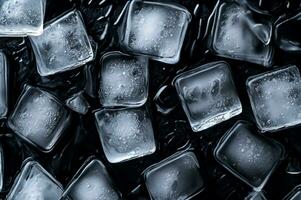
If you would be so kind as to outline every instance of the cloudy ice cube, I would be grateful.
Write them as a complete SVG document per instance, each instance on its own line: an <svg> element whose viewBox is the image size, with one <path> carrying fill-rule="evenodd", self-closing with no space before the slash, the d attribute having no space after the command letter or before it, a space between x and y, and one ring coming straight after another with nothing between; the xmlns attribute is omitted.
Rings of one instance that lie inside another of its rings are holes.
<svg viewBox="0 0 301 200"><path fill-rule="evenodd" d="M188 25L191 19L191 15L185 8L169 3L163 3L147 1L133 0L129 5L122 34L122 45L129 51L133 53L147 56L155 60L171 64L179 61L181 50Z"/></svg>
<svg viewBox="0 0 301 200"><path fill-rule="evenodd" d="M41 89L30 86L26 86L23 91L13 112L9 118L8 122L8 126L18 135L30 143L40 148L44 151L50 151L54 146L58 140L62 133L69 123L70 117L69 113L59 101L51 94Z"/></svg>
<svg viewBox="0 0 301 200"><path fill-rule="evenodd" d="M145 184L150 196L154 200L168 200L175 199L180 200L189 199L197 194L202 190L204 186L204 182L202 177L200 173L200 169L198 161L194 153L190 152L180 152L182 153L177 153L162 161L150 167L145 171L144 176L145 180Z"/></svg>
<svg viewBox="0 0 301 200"><path fill-rule="evenodd" d="M242 109L240 101L238 97L228 64L224 62L212 62L214 63L209 63L181 74L175 79L175 87L182 103L183 108L186 114L192 128L194 132L200 131L215 125L241 113Z"/></svg>
<svg viewBox="0 0 301 200"><path fill-rule="evenodd" d="M42 35L38 36L34 36L30 37L36 59L38 73L42 76L46 76L74 69L85 64L90 61L94 59L94 53L89 40L82 17L79 11L74 10L56 19L50 23L45 27Z"/></svg>
<svg viewBox="0 0 301 200"><path fill-rule="evenodd" d="M102 105L106 107L121 106L141 106L146 102L148 94L148 60L143 57L134 57L117 52L111 52L103 55L100 77L99 94L100 100Z"/></svg>
<svg viewBox="0 0 301 200"><path fill-rule="evenodd" d="M114 163L122 162L140 157L154 153L156 149L153 130L150 118L147 112L144 108L130 108L126 109L106 109L95 112L96 124L99 134L102 145L105 155L109 162Z"/></svg>
<svg viewBox="0 0 301 200"><path fill-rule="evenodd" d="M220 140L214 151L215 157L220 164L237 177L254 188L256 191L260 191L267 181L269 177L275 168L278 164L283 154L283 149L281 145L277 142L273 140L267 138L261 135L257 134L253 127L249 123L242 121L240 121L233 126Z"/></svg>
<svg viewBox="0 0 301 200"><path fill-rule="evenodd" d="M299 124L301 123L301 79L299 71L296 66L290 66L283 68L250 77L247 81L247 88L253 111L258 127L263 131L274 131Z"/></svg>
<svg viewBox="0 0 301 200"><path fill-rule="evenodd" d="M7 61L6 57L4 53L0 52L0 118L5 118L8 110L8 68Z"/></svg>
<svg viewBox="0 0 301 200"><path fill-rule="evenodd" d="M297 185L291 192L288 192L290 193L286 195L284 199L283 197L283 200L300 200L301 198L301 185Z"/></svg>
<svg viewBox="0 0 301 200"><path fill-rule="evenodd" d="M238 3L230 2L232 3L226 2L228 3L222 3L218 8L215 14L214 23L214 28L212 29L211 44L212 50L218 55L223 57L235 59L240 60L244 60L249 62L266 66L270 66L272 63L273 54L273 50L269 42L271 38L271 32L272 30L271 25L268 24L256 23L253 19L250 11L242 7Z"/></svg>
<svg viewBox="0 0 301 200"><path fill-rule="evenodd" d="M66 104L69 108L78 113L82 114L86 114L88 111L90 107L90 106L88 102L84 96L83 93L84 92L80 92L75 94L68 99L66 100Z"/></svg>
<svg viewBox="0 0 301 200"><path fill-rule="evenodd" d="M80 169L70 183L65 191L63 195L65 199L80 200L117 200L121 199L120 194L115 188L104 165L98 160L92 160L85 166Z"/></svg>
<svg viewBox="0 0 301 200"><path fill-rule="evenodd" d="M59 200L63 192L61 184L38 163L34 161L28 161L22 169L18 176L15 180L13 185L7 197L7 200Z"/></svg>

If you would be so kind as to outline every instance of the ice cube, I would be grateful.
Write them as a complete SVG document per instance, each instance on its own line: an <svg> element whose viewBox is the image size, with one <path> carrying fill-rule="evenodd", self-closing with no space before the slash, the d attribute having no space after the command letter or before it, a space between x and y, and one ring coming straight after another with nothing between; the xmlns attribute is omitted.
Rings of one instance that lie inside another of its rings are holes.
<svg viewBox="0 0 301 200"><path fill-rule="evenodd" d="M3 189L4 183L4 166L5 168L4 163L5 163L4 160L4 153L1 143L0 146L0 193Z"/></svg>
<svg viewBox="0 0 301 200"><path fill-rule="evenodd" d="M189 199L198 194L202 190L204 186L204 182L202 177L200 173L200 169L198 161L196 157L193 152L180 152L182 153L177 153L162 161L150 167L145 171L144 176L145 180L145 184L150 196L154 200L168 200L175 199L180 200Z"/></svg>
<svg viewBox="0 0 301 200"><path fill-rule="evenodd" d="M102 105L106 107L121 106L141 106L146 102L148 94L148 60L142 57L134 57L117 52L111 52L104 55L101 62L102 66L100 76L99 97Z"/></svg>
<svg viewBox="0 0 301 200"><path fill-rule="evenodd" d="M299 124L301 123L301 79L299 71L296 66L289 66L284 68L278 69L261 74L250 77L247 81L247 88L251 104L256 121L259 128L263 131L274 131Z"/></svg>
<svg viewBox="0 0 301 200"><path fill-rule="evenodd" d="M89 40L83 21L82 17L79 11L74 10L54 20L46 25L43 34L39 36L34 36L30 37L30 38L35 55L37 64L37 68L38 72L41 76L46 76L74 69L94 59L94 53Z"/></svg>
<svg viewBox="0 0 301 200"><path fill-rule="evenodd" d="M23 91L13 112L9 118L8 122L8 126L18 135L30 143L40 148L44 151L50 151L54 146L65 129L69 123L70 117L69 113L59 101L51 94L41 89L30 86L26 86Z"/></svg>
<svg viewBox="0 0 301 200"><path fill-rule="evenodd" d="M18 176L15 180L13 185L7 197L7 200L59 200L63 192L61 184L38 163L35 161L28 161L22 169Z"/></svg>
<svg viewBox="0 0 301 200"><path fill-rule="evenodd" d="M271 38L271 34L272 26L269 24L256 23L253 19L249 10L247 10L238 4L234 2L229 3L222 3L218 8L215 14L214 23L214 27L212 30L211 43L211 47L214 53L220 56L240 60L244 60L249 62L266 66L270 66L272 64L273 52L272 46L268 44Z"/></svg>
<svg viewBox="0 0 301 200"><path fill-rule="evenodd" d="M83 114L83 115L87 113L90 107L89 103L88 102L85 97L84 98L83 92L80 92L75 94L68 99L66 101L66 105L72 110L78 113Z"/></svg>
<svg viewBox="0 0 301 200"><path fill-rule="evenodd" d="M260 192L254 191L250 193L244 200L266 200L266 198L262 192Z"/></svg>
<svg viewBox="0 0 301 200"><path fill-rule="evenodd" d="M82 167L76 174L62 196L66 199L79 200L117 200L121 199L120 194L116 189L113 184L105 167L99 160L91 160L87 165Z"/></svg>
<svg viewBox="0 0 301 200"><path fill-rule="evenodd" d="M230 69L228 64L224 62L212 62L183 73L176 77L175 82L175 87L182 103L183 108L186 114L192 128L194 132L200 131L215 125L241 113L242 111L242 107L233 82Z"/></svg>
<svg viewBox="0 0 301 200"><path fill-rule="evenodd" d="M8 68L7 61L6 57L4 53L0 52L0 118L2 118L6 117L8 109Z"/></svg>
<svg viewBox="0 0 301 200"><path fill-rule="evenodd" d="M297 185L291 192L289 192L288 196L287 194L285 198L282 199L285 200L300 200L301 198L301 185Z"/></svg>
<svg viewBox="0 0 301 200"><path fill-rule="evenodd" d="M278 164L283 155L283 148L278 142L274 141L256 133L253 127L248 123L244 121L240 121L233 126L220 140L218 144L215 149L214 154L217 161L229 171L234 175L246 183L253 187L255 191L260 191L267 181L269 177L274 170Z"/></svg>
<svg viewBox="0 0 301 200"><path fill-rule="evenodd" d="M102 145L105 155L109 162L114 163L122 162L140 157L147 155L152 154L156 149L153 130L150 118L147 112L144 108L129 108L125 109L124 108L120 109L105 109L95 112L96 124Z"/></svg>
<svg viewBox="0 0 301 200"><path fill-rule="evenodd" d="M0 0L0 36L11 37L17 37L31 35L38 35L42 34L43 30L43 25L45 10L45 4L46 4L45 0Z"/></svg>
<svg viewBox="0 0 301 200"><path fill-rule="evenodd" d="M147 56L155 60L171 64L176 63L179 61L181 50L188 25L191 19L191 15L186 9L174 4L147 1L133 0L129 5L125 21L124 28L121 34L122 41L121 42L124 47L129 51L136 54Z"/></svg>
<svg viewBox="0 0 301 200"><path fill-rule="evenodd" d="M240 2L246 4L249 8L256 12L263 14L267 14L275 12L282 8L284 5L285 7L285 1L281 0L241 0L237 2Z"/></svg>

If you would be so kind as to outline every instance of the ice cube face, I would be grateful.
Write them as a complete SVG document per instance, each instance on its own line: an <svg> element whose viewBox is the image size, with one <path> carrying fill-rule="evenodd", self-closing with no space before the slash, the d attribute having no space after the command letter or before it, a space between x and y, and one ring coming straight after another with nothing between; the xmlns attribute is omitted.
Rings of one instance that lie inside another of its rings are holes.
<svg viewBox="0 0 301 200"><path fill-rule="evenodd" d="M82 17L79 11L74 10L58 18L50 23L45 27L42 35L30 37L32 45L35 55L37 64L37 68L38 72L41 76L46 76L74 69L85 64L90 61L94 59L94 53L92 48L83 22Z"/></svg>
<svg viewBox="0 0 301 200"><path fill-rule="evenodd" d="M103 200L117 200L121 199L119 192L115 188L104 165L98 160L93 160L88 163L85 167L78 172L77 173L65 191L63 195L64 199L77 200L94 200L98 199Z"/></svg>
<svg viewBox="0 0 301 200"><path fill-rule="evenodd" d="M69 113L64 107L54 96L47 92L43 90L30 86L24 87L24 89L13 112L9 118L8 122L8 126L19 136L35 146L39 147L43 151L50 151L54 146L63 132L69 123L70 117Z"/></svg>
<svg viewBox="0 0 301 200"><path fill-rule="evenodd" d="M105 155L109 162L116 163L125 161L137 158L154 153L156 149L153 130L150 118L147 112L144 108L130 108L126 109L106 109L95 112L96 124L102 145Z"/></svg>
<svg viewBox="0 0 301 200"><path fill-rule="evenodd" d="M17 37L31 35L38 35L42 34L43 29L43 25L45 10L45 4L46 4L44 0L0 0L0 36L13 37Z"/></svg>
<svg viewBox="0 0 301 200"><path fill-rule="evenodd" d="M195 132L203 130L215 125L241 113L242 109L240 101L238 97L228 64L224 62L213 62L201 66L192 70L180 74L175 80L175 87L182 103L182 106L186 114L192 128Z"/></svg>
<svg viewBox="0 0 301 200"><path fill-rule="evenodd" d="M299 185L295 187L283 200L300 200L301 198L301 185Z"/></svg>
<svg viewBox="0 0 301 200"><path fill-rule="evenodd" d="M6 57L4 53L0 52L0 118L2 118L6 117L8 109L8 68L7 61Z"/></svg>
<svg viewBox="0 0 301 200"><path fill-rule="evenodd" d="M129 51L133 53L147 56L155 60L171 64L179 61L181 49L182 47L188 25L191 19L190 13L184 8L171 4L147 1L134 0L129 5L125 22L124 29L121 34L123 46Z"/></svg>
<svg viewBox="0 0 301 200"><path fill-rule="evenodd" d="M220 56L234 59L247 61L249 62L266 66L270 66L272 63L273 54L273 50L269 42L271 38L271 32L272 28L270 25L261 23L256 23L252 18L249 11L240 6L239 4L233 2L231 3L223 3L219 6L217 11L215 15L215 21L214 28L212 34L212 49L214 53Z"/></svg>
<svg viewBox="0 0 301 200"><path fill-rule="evenodd" d="M247 81L247 88L251 104L256 121L259 128L263 131L274 131L299 124L301 123L301 80L299 71L296 66L289 66L284 68L279 69L250 77Z"/></svg>
<svg viewBox="0 0 301 200"><path fill-rule="evenodd" d="M48 200L59 200L63 192L61 184L38 163L34 161L28 161L16 179L7 197L7 200L41 200L39 199Z"/></svg>
<svg viewBox="0 0 301 200"><path fill-rule="evenodd" d="M237 177L254 188L256 191L260 191L279 162L283 154L282 146L278 143L261 135L254 133L255 132L252 126L246 122L242 121L237 123L222 137L217 146L214 153L217 161L229 171Z"/></svg>
<svg viewBox="0 0 301 200"><path fill-rule="evenodd" d="M119 52L111 52L104 55L101 62L102 66L100 75L99 96L101 104L105 107L122 106L141 106L146 102L148 94L148 60L144 57L135 57L123 54Z"/></svg>
<svg viewBox="0 0 301 200"><path fill-rule="evenodd" d="M193 152L185 152L183 153L177 153L155 165L148 168L145 172L145 184L151 198L151 199L156 200L184 199L189 199L195 195L200 192L204 185L203 179L201 175L198 161Z"/></svg>
<svg viewBox="0 0 301 200"><path fill-rule="evenodd" d="M66 105L72 110L78 113L83 114L83 115L87 113L90 107L89 103L88 102L85 97L84 98L83 92L80 92L75 94L68 99L66 101Z"/></svg>

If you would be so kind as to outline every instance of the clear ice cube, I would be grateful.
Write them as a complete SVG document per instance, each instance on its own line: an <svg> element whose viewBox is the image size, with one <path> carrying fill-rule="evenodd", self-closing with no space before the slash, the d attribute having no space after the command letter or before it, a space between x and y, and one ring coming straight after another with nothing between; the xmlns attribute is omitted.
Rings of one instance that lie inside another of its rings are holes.
<svg viewBox="0 0 301 200"><path fill-rule="evenodd" d="M301 198L301 185L297 185L292 191L283 198L283 200L300 200Z"/></svg>
<svg viewBox="0 0 301 200"><path fill-rule="evenodd" d="M267 138L255 132L254 128L248 123L243 121L240 121L233 126L220 140L214 151L215 156L216 160L230 172L237 177L254 188L256 191L260 191L267 181L269 177L274 170L278 164L283 155L283 149L281 145L277 142L273 140Z"/></svg>
<svg viewBox="0 0 301 200"><path fill-rule="evenodd" d="M175 87L182 103L183 108L186 114L192 128L194 132L201 131L215 125L241 113L242 111L242 107L233 82L230 69L228 64L224 62L214 62L203 65L199 67L183 73L176 77L175 82Z"/></svg>
<svg viewBox="0 0 301 200"><path fill-rule="evenodd" d="M189 199L198 194L202 190L204 186L204 182L202 177L200 173L200 169L198 161L196 157L193 152L180 152L182 153L177 153L162 161L150 167L145 171L144 176L145 180L145 184L150 196L154 200L167 200L176 199L180 200Z"/></svg>
<svg viewBox="0 0 301 200"><path fill-rule="evenodd" d="M0 118L2 118L6 117L8 110L8 66L6 57L4 53L0 52Z"/></svg>
<svg viewBox="0 0 301 200"><path fill-rule="evenodd" d="M156 149L153 130L151 121L149 116L147 112L144 108L130 108L124 109L105 109L95 112L96 124L102 145L105 155L109 162L116 163L125 161L137 158L154 153Z"/></svg>
<svg viewBox="0 0 301 200"><path fill-rule="evenodd" d="M148 60L143 57L135 57L123 54L119 52L109 52L103 56L101 63L101 68L99 90L99 96L101 104L105 107L122 106L141 106L146 102L148 94L148 81L149 77L148 70Z"/></svg>
<svg viewBox="0 0 301 200"><path fill-rule="evenodd" d="M0 36L11 37L15 37L31 35L34 36L42 34L43 30L43 26L45 10L45 4L46 4L45 0L0 0Z"/></svg>
<svg viewBox="0 0 301 200"><path fill-rule="evenodd" d="M186 9L174 4L147 1L133 0L128 7L124 28L121 34L122 41L121 42L124 47L129 51L136 54L147 56L155 60L171 64L176 63L179 61L181 50L186 33L188 25L191 19L191 15Z"/></svg>
<svg viewBox="0 0 301 200"><path fill-rule="evenodd" d="M68 99L66 101L66 105L72 110L78 113L83 114L83 115L87 113L90 107L89 103L88 102L85 97L84 98L83 92L80 92L75 94Z"/></svg>
<svg viewBox="0 0 301 200"><path fill-rule="evenodd" d="M70 117L69 113L59 101L51 94L41 89L30 86L26 86L23 91L13 112L9 118L8 122L8 126L18 135L26 141L38 147L44 151L50 151L54 146L69 123Z"/></svg>
<svg viewBox="0 0 301 200"><path fill-rule="evenodd" d="M64 199L81 200L85 199L86 200L117 200L121 199L120 194L116 189L104 165L98 160L92 160L85 166L80 169L67 187L63 195Z"/></svg>
<svg viewBox="0 0 301 200"><path fill-rule="evenodd" d="M34 36L30 37L30 38L35 55L37 64L37 68L38 72L41 76L46 76L74 69L94 59L94 53L89 40L82 17L79 11L74 10L60 17L55 19L47 25L45 27L42 35L38 36Z"/></svg>
<svg viewBox="0 0 301 200"><path fill-rule="evenodd" d="M296 66L289 66L284 68L278 69L261 74L253 76L248 78L247 83L247 88L251 104L256 121L258 126L260 130L265 131L274 131L299 124L301 123L301 79L299 71Z"/></svg>
<svg viewBox="0 0 301 200"><path fill-rule="evenodd" d="M35 161L28 161L22 169L18 176L15 180L13 185L8 195L7 196L7 200L60 200L63 190L61 184L38 163Z"/></svg>

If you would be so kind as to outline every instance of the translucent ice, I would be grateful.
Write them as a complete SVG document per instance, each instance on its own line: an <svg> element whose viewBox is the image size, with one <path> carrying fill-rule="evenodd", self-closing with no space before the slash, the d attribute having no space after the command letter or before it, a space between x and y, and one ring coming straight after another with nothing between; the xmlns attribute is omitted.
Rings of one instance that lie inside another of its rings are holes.
<svg viewBox="0 0 301 200"><path fill-rule="evenodd" d="M266 200L266 199L263 193L262 192L258 192L254 191L250 193L244 200Z"/></svg>
<svg viewBox="0 0 301 200"><path fill-rule="evenodd" d="M151 198L155 200L166 200L175 199L180 200L189 199L193 196L200 192L204 185L204 183L200 173L200 170L198 161L193 152L186 152L182 153L177 153L155 165L148 168L145 172L145 184Z"/></svg>
<svg viewBox="0 0 301 200"><path fill-rule="evenodd" d="M185 36L188 24L191 19L189 12L184 8L171 4L146 1L134 0L129 5L125 22L124 29L121 34L123 46L128 50L136 54L142 54L150 57L153 59L168 63L177 63L179 59L181 50Z"/></svg>
<svg viewBox="0 0 301 200"><path fill-rule="evenodd" d="M0 193L3 189L4 181L4 166L5 168L4 161L4 153L1 143L0 146Z"/></svg>
<svg viewBox="0 0 301 200"><path fill-rule="evenodd" d="M5 118L8 110L8 68L7 61L6 57L4 53L0 52L0 118Z"/></svg>
<svg viewBox="0 0 301 200"><path fill-rule="evenodd" d="M13 112L9 118L8 125L14 132L27 141L41 148L42 150L47 151L51 150L57 141L68 124L70 116L68 111L64 107L54 96L47 92L38 88L28 86L24 88L24 89Z"/></svg>
<svg viewBox="0 0 301 200"><path fill-rule="evenodd" d="M133 159L147 155L152 154L156 149L151 121L146 111L142 108L132 108L128 109L106 109L95 112L96 123L98 130L103 149L106 157L111 163L116 163Z"/></svg>
<svg viewBox="0 0 301 200"><path fill-rule="evenodd" d="M80 92L73 95L73 96L66 100L66 105L71 109L76 112L80 113L81 114L86 114L88 111L90 107L89 103L88 102L84 96L82 92Z"/></svg>
<svg viewBox="0 0 301 200"><path fill-rule="evenodd" d="M119 192L115 188L104 165L98 160L93 160L87 164L84 168L79 170L71 182L68 186L63 195L65 199L80 200L117 200L121 199Z"/></svg>
<svg viewBox="0 0 301 200"><path fill-rule="evenodd" d="M94 55L81 15L79 11L72 11L56 19L46 26L42 35L30 37L36 59L38 72L42 76L52 75L57 73L66 71L71 70L83 65L90 61L94 59Z"/></svg>
<svg viewBox="0 0 301 200"><path fill-rule="evenodd" d="M241 104L234 85L228 64L224 62L213 62L183 73L176 77L175 81L175 85L183 107L193 131L200 131L215 125L241 113L242 109Z"/></svg>
<svg viewBox="0 0 301 200"><path fill-rule="evenodd" d="M7 200L59 200L63 192L61 184L56 180L52 177L52 175L47 172L41 165L34 161L28 161L22 169L21 173L19 175L16 179L7 197Z"/></svg>
<svg viewBox="0 0 301 200"><path fill-rule="evenodd" d="M301 185L296 186L287 196L286 194L286 197L282 200L300 200L301 198Z"/></svg>
<svg viewBox="0 0 301 200"><path fill-rule="evenodd" d="M301 123L301 79L299 71L296 66L288 66L288 67L268 72L254 76L250 77L247 81L247 86L248 92L252 107L258 127L263 131L273 131L295 125Z"/></svg>
<svg viewBox="0 0 301 200"><path fill-rule="evenodd" d="M148 94L148 60L142 57L134 57L123 54L119 52L111 52L104 55L102 59L101 66L100 80L99 93L100 100L102 105L106 107L119 106L141 106L146 102Z"/></svg>

